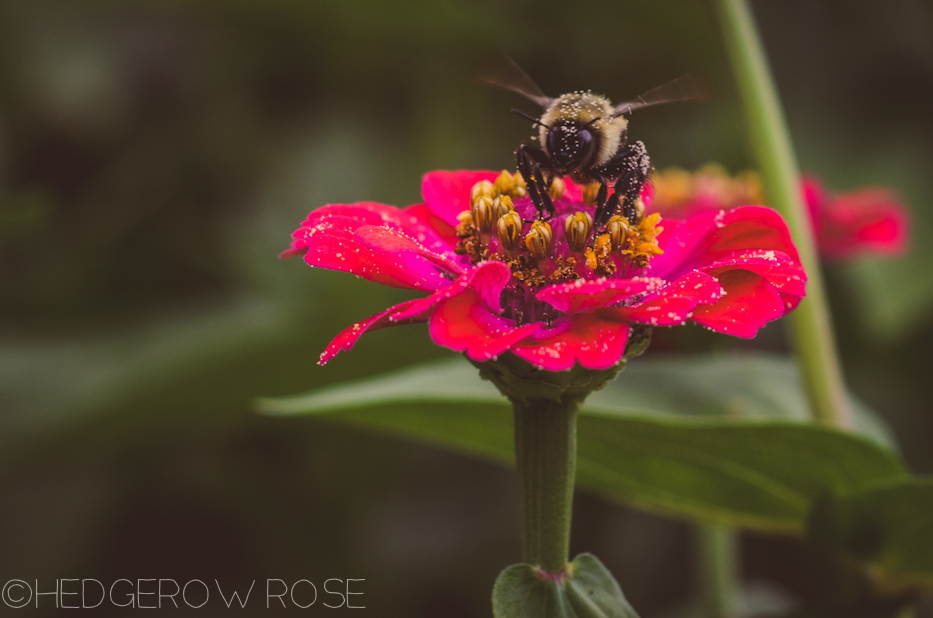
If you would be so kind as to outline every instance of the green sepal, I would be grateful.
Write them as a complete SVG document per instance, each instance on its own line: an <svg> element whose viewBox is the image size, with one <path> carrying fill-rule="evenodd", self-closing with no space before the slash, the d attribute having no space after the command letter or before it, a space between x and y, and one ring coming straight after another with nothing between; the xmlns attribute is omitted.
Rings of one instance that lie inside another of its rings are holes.
<svg viewBox="0 0 933 618"><path fill-rule="evenodd" d="M585 553L577 556L567 567L563 573L555 575L545 573L532 565L519 564L508 567L498 577L493 590L493 609L495 618L639 618L637 614L626 599L619 585L605 566L592 554Z"/></svg>

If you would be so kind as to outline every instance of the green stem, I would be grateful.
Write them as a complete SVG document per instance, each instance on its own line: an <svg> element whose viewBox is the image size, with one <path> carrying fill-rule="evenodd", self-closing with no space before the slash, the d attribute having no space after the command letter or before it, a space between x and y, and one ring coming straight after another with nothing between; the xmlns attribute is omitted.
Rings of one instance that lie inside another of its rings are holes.
<svg viewBox="0 0 933 618"><path fill-rule="evenodd" d="M850 418L842 374L838 360L824 288L808 212L803 203L799 186L799 173L784 117L765 55L746 0L716 0L727 48L746 113L748 128L759 164L769 204L781 213L787 222L804 267L808 275L807 296L796 310L789 316L794 346L797 352L813 415L816 420L841 427L849 426Z"/></svg>
<svg viewBox="0 0 933 618"><path fill-rule="evenodd" d="M536 566L549 573L557 574L564 570L569 560L569 542L576 459L576 420L578 404L543 400L534 400L529 402L513 401L516 459L522 510L523 562Z"/></svg>
<svg viewBox="0 0 933 618"><path fill-rule="evenodd" d="M732 618L735 611L734 603L738 578L738 547L736 533L731 528L720 526L703 526L698 529L700 540L700 550L699 554L704 595L703 600L705 618Z"/></svg>

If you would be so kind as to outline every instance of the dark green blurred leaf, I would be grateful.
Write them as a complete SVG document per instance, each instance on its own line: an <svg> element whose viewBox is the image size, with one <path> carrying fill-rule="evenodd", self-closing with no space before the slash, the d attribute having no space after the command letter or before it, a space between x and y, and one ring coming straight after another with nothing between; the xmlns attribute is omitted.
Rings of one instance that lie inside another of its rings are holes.
<svg viewBox="0 0 933 618"><path fill-rule="evenodd" d="M497 579L493 592L493 606L495 618L637 618L638 614L630 606L617 582L603 564L593 554L580 554L570 565L571 576L561 584L539 576L539 571L529 564L513 565L502 572Z"/></svg>
<svg viewBox="0 0 933 618"><path fill-rule="evenodd" d="M814 498L829 491L853 491L884 480L903 478L906 474L894 454L864 439L826 428L791 421L793 410L781 406L766 375L755 375L756 358L633 362L620 379L587 401L578 425L578 483L608 497L653 510L702 521L768 530L801 531ZM271 414L331 414L337 421L420 439L508 462L513 460L510 404L490 385L479 380L473 367L460 360L412 368L401 372L329 388L298 397L262 400L259 408ZM712 416L700 418L691 413L725 415L731 401L747 402L748 415L741 419ZM757 362L759 370L780 368L773 358ZM730 389L729 379L744 379L742 388ZM792 384L784 384L786 398L792 391ZM724 381L717 387L716 375Z"/></svg>
<svg viewBox="0 0 933 618"><path fill-rule="evenodd" d="M818 505L811 521L811 528L814 534L834 547L866 564L869 572L881 586L908 587L913 584L933 587L933 478L915 478L894 481L868 488L827 498Z"/></svg>

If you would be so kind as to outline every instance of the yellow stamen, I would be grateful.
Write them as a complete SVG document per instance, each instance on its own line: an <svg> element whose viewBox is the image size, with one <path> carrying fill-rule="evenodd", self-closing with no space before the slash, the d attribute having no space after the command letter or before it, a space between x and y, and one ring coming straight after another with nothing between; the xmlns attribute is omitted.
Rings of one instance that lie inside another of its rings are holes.
<svg viewBox="0 0 933 618"><path fill-rule="evenodd" d="M497 234L500 244L507 255L513 255L521 240L521 235L523 227L523 222L520 216L514 211L510 211L503 215L497 222Z"/></svg>
<svg viewBox="0 0 933 618"><path fill-rule="evenodd" d="M582 199L585 204L592 205L596 203L601 185L600 183L590 183L582 186Z"/></svg>
<svg viewBox="0 0 933 618"><path fill-rule="evenodd" d="M493 184L487 180L483 180L474 185L471 191L471 205L476 203L477 200L482 197L495 198L498 194L498 192Z"/></svg>
<svg viewBox="0 0 933 618"><path fill-rule="evenodd" d="M593 219L587 212L577 212L565 218L565 235L570 248L573 253L579 253L583 251L589 239L593 224Z"/></svg>
<svg viewBox="0 0 933 618"><path fill-rule="evenodd" d="M492 215L495 222L497 220L509 212L514 211L514 207L511 196L506 195L500 195L493 200L492 205Z"/></svg>
<svg viewBox="0 0 933 618"><path fill-rule="evenodd" d="M548 195L553 199L557 199L563 197L566 187L564 181L558 177L553 178L550 186L548 189Z"/></svg>
<svg viewBox="0 0 933 618"><path fill-rule="evenodd" d="M474 224L481 234L489 234L495 221L493 217L493 199L484 195L480 195L474 201L472 209L472 217Z"/></svg>
<svg viewBox="0 0 933 618"><path fill-rule="evenodd" d="M547 222L541 221L535 221L525 238L524 243L527 249L536 260L540 262L547 260L551 253L553 236L551 228Z"/></svg>
<svg viewBox="0 0 933 618"><path fill-rule="evenodd" d="M514 178L507 170L503 170L493 185L500 195L510 195L514 185Z"/></svg>

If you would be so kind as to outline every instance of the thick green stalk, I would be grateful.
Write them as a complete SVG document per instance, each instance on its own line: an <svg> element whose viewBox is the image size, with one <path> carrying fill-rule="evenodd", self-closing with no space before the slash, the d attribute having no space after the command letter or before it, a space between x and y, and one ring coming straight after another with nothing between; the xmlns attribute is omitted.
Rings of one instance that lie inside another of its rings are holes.
<svg viewBox="0 0 933 618"><path fill-rule="evenodd" d="M842 427L851 424L843 379L837 355L826 297L808 212L803 203L799 183L799 173L783 114L766 58L746 0L716 0L727 49L746 113L748 129L758 161L769 204L781 213L787 222L804 267L808 275L807 296L800 305L789 317L794 345L797 352L813 415L819 421Z"/></svg>
<svg viewBox="0 0 933 618"><path fill-rule="evenodd" d="M516 457L522 512L523 562L540 568L549 573L556 574L562 572L569 562L569 545L576 458L576 420L578 404L543 400L532 400L524 403L513 401Z"/></svg>
<svg viewBox="0 0 933 618"><path fill-rule="evenodd" d="M738 578L738 539L735 531L727 527L710 525L697 528L700 538L699 548L700 570L702 579L704 618L730 618L734 617L736 590Z"/></svg>

